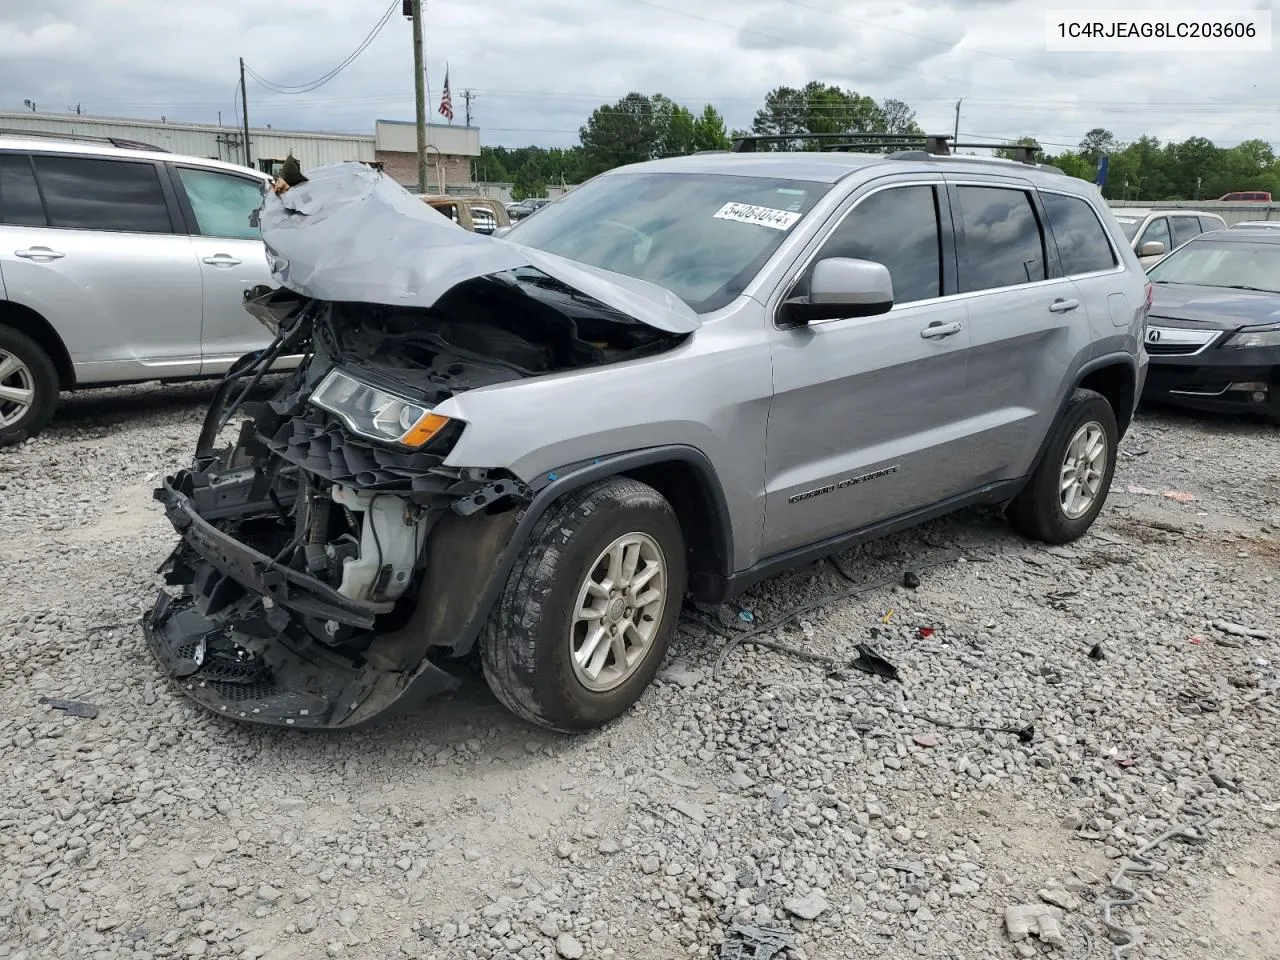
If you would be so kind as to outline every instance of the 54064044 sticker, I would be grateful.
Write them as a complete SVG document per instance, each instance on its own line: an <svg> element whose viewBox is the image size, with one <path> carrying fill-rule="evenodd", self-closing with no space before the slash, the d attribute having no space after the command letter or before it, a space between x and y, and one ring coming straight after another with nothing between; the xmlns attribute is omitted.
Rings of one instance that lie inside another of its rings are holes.
<svg viewBox="0 0 1280 960"><path fill-rule="evenodd" d="M732 202L728 202L714 214L714 218L758 225L785 231L801 218L801 213L761 206Z"/></svg>

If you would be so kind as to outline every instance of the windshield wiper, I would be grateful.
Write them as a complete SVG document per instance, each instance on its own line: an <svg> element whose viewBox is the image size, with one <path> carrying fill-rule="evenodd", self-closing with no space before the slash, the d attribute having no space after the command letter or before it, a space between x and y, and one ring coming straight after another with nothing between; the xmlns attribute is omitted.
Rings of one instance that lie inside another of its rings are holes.
<svg viewBox="0 0 1280 960"><path fill-rule="evenodd" d="M1229 289L1237 289L1257 292L1280 293L1280 290L1259 287L1250 285L1240 284L1221 285Z"/></svg>

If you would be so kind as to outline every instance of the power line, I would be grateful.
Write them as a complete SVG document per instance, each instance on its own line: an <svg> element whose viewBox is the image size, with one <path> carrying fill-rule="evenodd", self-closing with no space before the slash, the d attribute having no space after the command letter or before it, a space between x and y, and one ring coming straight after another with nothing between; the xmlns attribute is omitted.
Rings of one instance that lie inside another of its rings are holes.
<svg viewBox="0 0 1280 960"><path fill-rule="evenodd" d="M401 0L393 0L379 20L352 53L331 70L315 80L301 84L279 84L268 80L246 66L246 70L255 80L274 93L285 95L295 95L309 93L319 88L334 78L349 66L369 47L389 21L397 7L401 5Z"/></svg>

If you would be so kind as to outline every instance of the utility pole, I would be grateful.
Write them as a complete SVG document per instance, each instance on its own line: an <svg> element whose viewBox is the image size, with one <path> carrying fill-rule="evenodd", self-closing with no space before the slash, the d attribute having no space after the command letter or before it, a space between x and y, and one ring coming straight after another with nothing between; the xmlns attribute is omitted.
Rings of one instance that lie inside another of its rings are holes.
<svg viewBox="0 0 1280 960"><path fill-rule="evenodd" d="M240 81L242 104L244 147L244 164L248 167L252 167L249 132L249 120L247 112L247 91L245 79L245 64L242 57L239 61L240 71Z"/></svg>
<svg viewBox="0 0 1280 960"><path fill-rule="evenodd" d="M473 100L479 98L469 89L464 89L463 94L465 105L465 125L470 128L472 119L472 110L471 105Z"/></svg>
<svg viewBox="0 0 1280 960"><path fill-rule="evenodd" d="M427 145L426 124L425 81L422 18L422 0L412 0L412 19L415 77L416 117L418 165L418 192L422 194L428 193L428 178L426 154Z"/></svg>
<svg viewBox="0 0 1280 960"><path fill-rule="evenodd" d="M957 101L955 112L955 120L952 143L953 149L958 140L960 119L960 115L962 100L962 98Z"/></svg>

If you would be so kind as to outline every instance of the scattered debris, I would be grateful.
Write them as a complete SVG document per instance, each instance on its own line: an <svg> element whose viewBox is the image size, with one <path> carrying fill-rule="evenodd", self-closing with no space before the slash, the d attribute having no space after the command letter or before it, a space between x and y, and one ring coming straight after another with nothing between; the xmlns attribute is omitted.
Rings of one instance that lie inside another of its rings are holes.
<svg viewBox="0 0 1280 960"><path fill-rule="evenodd" d="M913 736L913 741L918 745L922 747L929 748L936 747L940 741L936 736L929 734L917 734Z"/></svg>
<svg viewBox="0 0 1280 960"><path fill-rule="evenodd" d="M95 705L87 702L45 697L41 697L39 702L57 710L63 711L67 716L90 719L97 718L100 709Z"/></svg>
<svg viewBox="0 0 1280 960"><path fill-rule="evenodd" d="M858 644L857 648L859 656L851 662L850 666L862 672L892 680L902 681L897 668L866 644Z"/></svg>
<svg viewBox="0 0 1280 960"><path fill-rule="evenodd" d="M701 805L690 801L682 800L677 800L671 803L671 808L682 814L700 826L707 824L707 816Z"/></svg>
<svg viewBox="0 0 1280 960"><path fill-rule="evenodd" d="M1198 635L1194 635L1188 638L1188 642L1195 645L1203 645L1203 637Z"/></svg>
<svg viewBox="0 0 1280 960"><path fill-rule="evenodd" d="M1098 642L1093 645L1088 654L1089 659L1096 661L1101 661L1105 659L1105 655L1102 643Z"/></svg>
<svg viewBox="0 0 1280 960"><path fill-rule="evenodd" d="M828 901L822 891L816 889L803 896L795 896L787 898L783 904L784 909L793 915L805 920L814 920L829 909Z"/></svg>
<svg viewBox="0 0 1280 960"><path fill-rule="evenodd" d="M890 623L895 613L895 609L889 609L881 618L881 623L886 624Z"/></svg>
<svg viewBox="0 0 1280 960"><path fill-rule="evenodd" d="M1270 633L1260 629L1248 627L1237 623L1221 620L1216 620L1212 622L1213 628L1229 635L1255 639L1268 640L1273 637Z"/></svg>
<svg viewBox="0 0 1280 960"><path fill-rule="evenodd" d="M920 578L914 571L908 571L904 573L902 584L905 588L913 590L918 588L921 584Z"/></svg>
<svg viewBox="0 0 1280 960"><path fill-rule="evenodd" d="M1234 793L1240 792L1240 786L1218 774L1210 772L1209 776L1210 780L1218 787Z"/></svg>
<svg viewBox="0 0 1280 960"><path fill-rule="evenodd" d="M785 930L752 926L735 923L729 930L720 954L721 960L770 960L781 951L794 948L797 944L795 935Z"/></svg>
<svg viewBox="0 0 1280 960"><path fill-rule="evenodd" d="M1196 502L1198 498L1188 492L1169 490L1171 491L1165 491L1163 495L1166 497L1182 503L1189 503Z"/></svg>
<svg viewBox="0 0 1280 960"><path fill-rule="evenodd" d="M692 667L686 660L676 660L660 674L660 679L665 682L670 683L683 689L690 689L705 678L705 671Z"/></svg>
<svg viewBox="0 0 1280 960"><path fill-rule="evenodd" d="M917 630L917 636L921 639L926 639L933 636L935 632L935 629L931 627L919 627Z"/></svg>
<svg viewBox="0 0 1280 960"><path fill-rule="evenodd" d="M739 611L738 616L741 621L747 623L754 623L754 616L751 611L744 609Z"/></svg>
<svg viewBox="0 0 1280 960"><path fill-rule="evenodd" d="M1137 495L1152 496L1158 495L1159 491L1136 485L1128 485L1126 489L1128 493Z"/></svg>
<svg viewBox="0 0 1280 960"><path fill-rule="evenodd" d="M1068 912L1078 911L1083 905L1081 900L1069 890L1058 886L1050 886L1038 891L1037 895L1045 902Z"/></svg>
<svg viewBox="0 0 1280 960"><path fill-rule="evenodd" d="M1034 904L1008 907L1005 912L1006 929L1010 939L1015 942L1021 942L1034 934L1041 942L1055 946L1064 945L1065 941L1060 924L1061 912L1058 908L1044 904Z"/></svg>
<svg viewBox="0 0 1280 960"><path fill-rule="evenodd" d="M1128 769L1134 765L1136 761L1132 758L1128 757L1115 758L1116 765L1124 769Z"/></svg>

